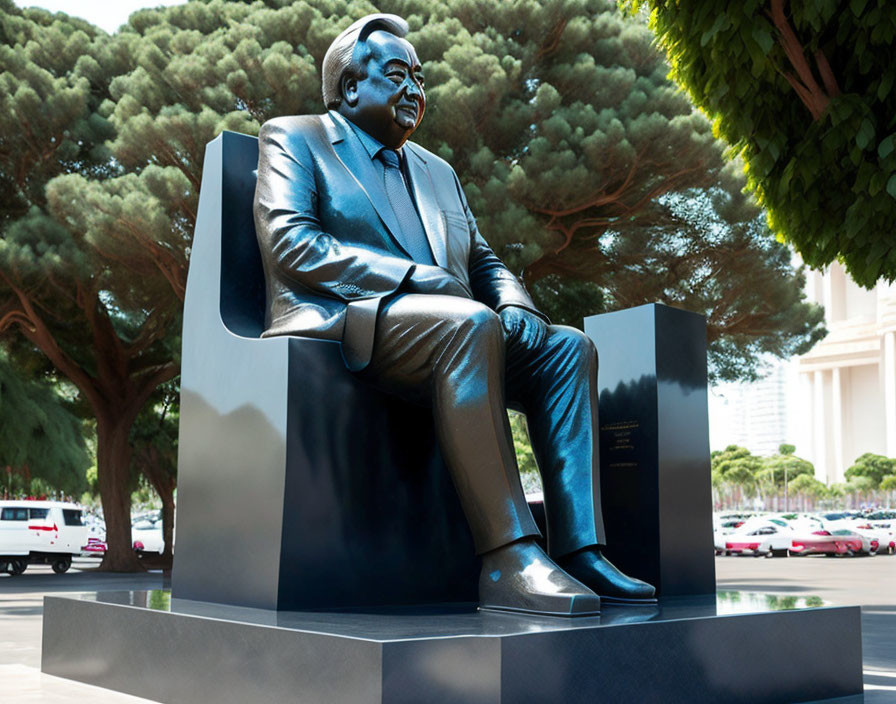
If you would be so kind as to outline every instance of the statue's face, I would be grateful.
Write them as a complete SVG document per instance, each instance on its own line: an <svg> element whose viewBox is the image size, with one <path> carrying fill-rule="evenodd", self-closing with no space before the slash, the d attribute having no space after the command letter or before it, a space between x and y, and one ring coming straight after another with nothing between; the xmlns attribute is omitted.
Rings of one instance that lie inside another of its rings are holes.
<svg viewBox="0 0 896 704"><path fill-rule="evenodd" d="M412 45L404 39L382 31L375 31L369 35L366 41L371 54L366 66L366 78L346 78L343 83L344 102L347 109L346 116L385 146L394 149L398 148L406 141L421 122L425 108L422 68Z"/></svg>

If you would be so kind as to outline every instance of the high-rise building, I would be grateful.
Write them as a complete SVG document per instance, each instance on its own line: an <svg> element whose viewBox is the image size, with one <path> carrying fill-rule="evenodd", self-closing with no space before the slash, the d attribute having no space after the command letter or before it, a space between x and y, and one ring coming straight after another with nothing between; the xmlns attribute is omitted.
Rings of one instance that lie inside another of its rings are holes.
<svg viewBox="0 0 896 704"><path fill-rule="evenodd" d="M728 383L714 387L710 396L710 442L712 450L721 449L732 444L747 448L751 453L763 456L776 454L781 444L795 442L794 438L789 435L788 383L789 379L787 362L773 361L765 376L755 383Z"/></svg>

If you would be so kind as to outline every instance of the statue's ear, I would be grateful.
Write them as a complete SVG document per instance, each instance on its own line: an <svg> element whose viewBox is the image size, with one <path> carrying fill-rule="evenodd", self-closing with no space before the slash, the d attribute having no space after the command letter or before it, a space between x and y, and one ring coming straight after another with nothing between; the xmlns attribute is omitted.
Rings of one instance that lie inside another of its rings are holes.
<svg viewBox="0 0 896 704"><path fill-rule="evenodd" d="M345 72L341 78L340 84L343 101L350 107L355 107L358 101L358 82L356 77L348 72Z"/></svg>

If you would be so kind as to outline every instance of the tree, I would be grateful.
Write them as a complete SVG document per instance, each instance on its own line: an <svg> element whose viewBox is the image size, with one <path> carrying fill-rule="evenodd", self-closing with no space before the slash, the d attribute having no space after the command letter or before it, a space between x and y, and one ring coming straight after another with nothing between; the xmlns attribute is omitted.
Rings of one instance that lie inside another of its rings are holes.
<svg viewBox="0 0 896 704"><path fill-rule="evenodd" d="M707 316L707 337L711 381L757 378L763 360L772 355L784 358L805 352L825 335L822 307L805 303L803 271L792 269L789 250L770 236L762 214L740 194L717 187L666 194L645 207L638 220L618 225L601 236L607 267L601 274L603 308L609 310L659 302L702 313ZM564 281L540 283L534 286L535 299L544 305L544 290L562 290L569 285ZM571 317L557 321L576 325L587 310L581 306L569 306Z"/></svg>
<svg viewBox="0 0 896 704"><path fill-rule="evenodd" d="M847 3L801 3L782 0L751 0L733 6L728 2L696 0L625 0L622 4L634 12L643 6L651 9L650 23L669 59L673 77L712 120L714 130L732 146L729 152L745 161L749 187L769 213L770 227L795 246L807 264L820 268L839 258L857 283L870 288L880 277L892 282L896 276L896 242L890 233L896 210L896 133L892 115L896 114L896 64L890 59L896 30L896 6L884 0L857 0Z"/></svg>
<svg viewBox="0 0 896 704"><path fill-rule="evenodd" d="M723 451L715 451L711 453L711 466L714 482L717 486L726 485L740 486L749 495L753 495L758 485L758 476L762 466L761 458L754 456L748 449L734 445L730 445Z"/></svg>
<svg viewBox="0 0 896 704"><path fill-rule="evenodd" d="M509 418L515 452L524 490L528 492L538 491L542 489L540 474L530 442L525 414L509 411Z"/></svg>
<svg viewBox="0 0 896 704"><path fill-rule="evenodd" d="M32 479L41 479L44 483L65 494L79 494L87 488L86 470L91 463L84 440L81 420L70 410L70 405L53 386L48 383L23 378L9 363L5 355L0 352L0 467L5 467L6 481L3 490L7 495L12 493L14 477L20 489L26 493L32 493L30 486Z"/></svg>
<svg viewBox="0 0 896 704"><path fill-rule="evenodd" d="M811 474L800 474L791 481L789 488L790 492L796 494L804 494L816 498L820 498L826 496L827 492L827 488L825 484L816 479Z"/></svg>
<svg viewBox="0 0 896 704"><path fill-rule="evenodd" d="M160 168L147 169L139 174L127 174L105 145L115 132L107 117L110 78L128 69L127 49L84 21L32 9L19 11L7 0L0 0L0 102L0 179L5 195L0 211L0 337L18 358L41 355L57 374L71 382L96 421L98 482L106 521L108 549L102 565L107 569L126 570L139 568L130 543L130 456L129 433L136 415L157 386L178 374L176 357L179 302L165 274L167 232L178 234L170 213L181 205L184 183L173 189ZM178 265L182 270L186 260L181 246Z"/></svg>
<svg viewBox="0 0 896 704"><path fill-rule="evenodd" d="M782 454L767 457L762 459L762 468L760 472L760 481L773 488L784 488L785 482L790 483L798 476L806 475L814 477L814 467L811 462L797 457L792 454Z"/></svg>
<svg viewBox="0 0 896 704"><path fill-rule="evenodd" d="M225 128L254 134L262 121L275 115L321 111L318 67L333 37L355 18L377 8L335 0L244 2L194 0L177 7L137 12L122 31L111 38L82 21L33 9L20 11L7 0L0 0L0 102L0 182L6 195L0 210L0 339L17 357L40 356L75 386L97 425L97 476L107 522L107 569L137 569L129 538L130 437L134 421L157 387L178 375L179 320L205 144ZM588 305L615 292L604 279L610 268L601 239L619 240L641 223L677 218L673 196L716 187L735 198L738 187L706 122L665 78L666 68L641 23L622 17L607 0L563 0L509 6L499 2L385 0L378 9L407 15L431 85L430 106L419 140L455 164L485 233L510 266L535 287L552 275L574 279L539 295L573 310L580 292ZM757 316L735 301L725 315L746 315L738 340L782 337L781 348L802 346L814 330L804 304L784 308L803 317L790 329L772 316ZM799 282L789 271L783 285L798 289ZM741 346L732 333L727 338L735 355ZM592 263L577 271L582 256Z"/></svg>
<svg viewBox="0 0 896 704"><path fill-rule="evenodd" d="M407 16L429 84L427 116L414 138L455 165L485 235L508 265L525 279L538 302L554 320L580 325L584 315L657 300L709 315L711 371L720 378L755 378L760 355L802 353L823 334L821 309L802 300L803 277L789 265L789 255L758 222L759 211L739 193L743 183L734 169L727 169L708 123L665 77L667 69L642 23L625 18L606 0L564 0L516 7L497 2L385 0L376 9ZM180 170L190 183L183 213L192 222L204 144L225 127L254 134L264 120L280 114L320 112L319 64L332 38L356 17L375 8L321 0L288 4L209 1L137 12L120 37L136 60L135 69L113 81L114 108L109 116L119 133L112 147L122 163L133 170L163 165Z"/></svg>
<svg viewBox="0 0 896 704"><path fill-rule="evenodd" d="M179 410L179 389L172 381L160 386L138 416L131 431L131 443L133 447L132 461L134 469L145 477L162 502L162 522L165 547L162 557L169 562L172 558L175 510L174 493L176 488Z"/></svg>
<svg viewBox="0 0 896 704"><path fill-rule="evenodd" d="M856 479L863 478L870 480L871 489L879 487L886 476L896 475L896 460L872 453L865 453L856 459L853 465L846 470L845 475L846 479L851 482Z"/></svg>

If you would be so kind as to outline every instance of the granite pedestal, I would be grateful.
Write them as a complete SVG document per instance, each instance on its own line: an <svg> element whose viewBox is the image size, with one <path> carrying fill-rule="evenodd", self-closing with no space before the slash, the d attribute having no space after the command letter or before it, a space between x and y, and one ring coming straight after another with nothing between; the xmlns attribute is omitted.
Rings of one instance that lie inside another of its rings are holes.
<svg viewBox="0 0 896 704"><path fill-rule="evenodd" d="M42 671L170 704L247 704L298 702L305 704L492 704L626 702L676 704L801 702L859 694L863 690L859 607L763 612L725 614L725 603L711 599L668 598L653 607L605 607L599 617L569 619L477 612L472 604L334 612L302 612L262 610L167 598L167 593L119 592L80 599L52 597L45 598Z"/></svg>
<svg viewBox="0 0 896 704"><path fill-rule="evenodd" d="M600 355L599 388L600 451L601 492L609 558L624 572L655 585L660 596L712 593L716 589L713 557L710 452L709 447L705 317L657 303L586 318L585 331L595 342Z"/></svg>

